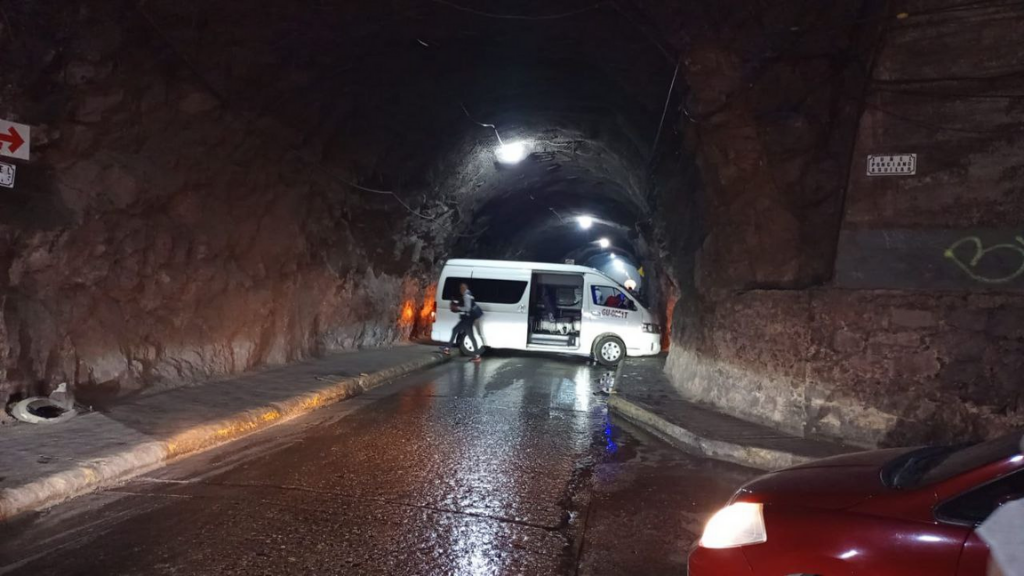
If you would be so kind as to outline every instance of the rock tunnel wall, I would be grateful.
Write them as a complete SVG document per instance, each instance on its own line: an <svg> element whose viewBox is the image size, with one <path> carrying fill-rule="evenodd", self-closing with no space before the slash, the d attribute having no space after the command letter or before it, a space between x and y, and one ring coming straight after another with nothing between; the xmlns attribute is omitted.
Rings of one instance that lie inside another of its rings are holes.
<svg viewBox="0 0 1024 576"><path fill-rule="evenodd" d="M309 164L292 153L285 127L234 111L137 16L123 18L95 9L49 11L24 3L12 5L14 21L36 23L33 33L3 40L18 43L18 51L7 51L0 115L34 125L32 162L20 165L15 190L0 189L0 406L10 397L49 392L58 382L68 381L86 398L190 381L347 348L386 345L406 338L427 320L424 305L434 266L427 238L411 227L403 209L387 196L359 194L323 173L322 163Z"/></svg>
<svg viewBox="0 0 1024 576"><path fill-rule="evenodd" d="M698 255L697 292L689 303L677 305L668 370L683 396L798 433L820 434L870 446L988 437L1024 423L1024 202L1020 175L1024 169L1021 30L1024 12L1019 6L950 7L954 2L896 2L885 10L867 8L861 21L886 23L874 31L868 26L841 37L860 44L859 57L842 66L815 71L814 59L792 60L757 78L750 89L763 95L724 107L702 125L683 120L698 143L703 175L709 182L708 237ZM916 153L916 174L902 176L867 176L867 156ZM693 80L695 114L723 100ZM794 100L802 75L826 78L808 100ZM755 109L773 96L789 113L780 117ZM703 53L720 69L736 56L711 49ZM737 148L724 129L745 134ZM870 80L861 72L873 61ZM707 67L698 61L697 75Z"/></svg>
<svg viewBox="0 0 1024 576"><path fill-rule="evenodd" d="M1021 215L1021 7L993 2L847 0L603 2L563 20L488 18L435 2L267 4L259 11L231 2L43 3L7 1L3 35L0 115L33 125L33 160L19 167L17 188L0 192L0 401L72 381L80 393L118 392L203 378L341 348L391 343L423 328L430 282L440 257L452 246L504 255L557 241L542 234L538 213L559 220L579 209L622 218L673 315L668 370L684 396L800 433L831 435L867 445L989 435L1021 422ZM493 169L491 133L470 118L469 109L515 136L549 129L530 171ZM866 156L873 154L917 154L915 175L867 177ZM676 130L657 126L678 53L681 112ZM549 14L551 5L538 1L506 6L526 14ZM401 191L399 196L350 185L351 181ZM521 228L521 247L504 240Z"/></svg>

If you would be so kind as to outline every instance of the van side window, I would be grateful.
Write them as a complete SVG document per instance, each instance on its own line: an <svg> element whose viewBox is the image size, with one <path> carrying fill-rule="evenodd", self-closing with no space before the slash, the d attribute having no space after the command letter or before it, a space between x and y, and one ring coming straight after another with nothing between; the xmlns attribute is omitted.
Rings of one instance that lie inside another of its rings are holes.
<svg viewBox="0 0 1024 576"><path fill-rule="evenodd" d="M526 290L528 282L515 280L502 280L456 277L448 277L442 290L442 300L449 301L460 301L459 285L466 282L477 303L515 304L520 302Z"/></svg>
<svg viewBox="0 0 1024 576"><path fill-rule="evenodd" d="M609 286L605 286L591 285L592 300L595 305L611 308L635 310L635 306L630 298L617 288Z"/></svg>
<svg viewBox="0 0 1024 576"><path fill-rule="evenodd" d="M448 277L445 281L442 291L442 300L447 301L461 301L461 296L459 290L460 283L465 283L468 285L472 286L472 281L470 278L456 277Z"/></svg>

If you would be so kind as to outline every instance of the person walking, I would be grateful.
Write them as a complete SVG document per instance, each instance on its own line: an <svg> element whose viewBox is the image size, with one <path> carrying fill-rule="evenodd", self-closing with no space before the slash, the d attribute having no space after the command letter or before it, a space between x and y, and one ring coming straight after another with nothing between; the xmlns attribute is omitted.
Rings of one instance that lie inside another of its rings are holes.
<svg viewBox="0 0 1024 576"><path fill-rule="evenodd" d="M473 343L473 362L478 364L481 360L480 344L475 337L475 324L483 315L483 311L476 302L467 284L462 282L459 287L462 298L462 303L452 302L451 311L460 313L460 320L453 329L449 345L443 350L446 354L450 353L450 348L458 345L457 341L459 334L465 332Z"/></svg>

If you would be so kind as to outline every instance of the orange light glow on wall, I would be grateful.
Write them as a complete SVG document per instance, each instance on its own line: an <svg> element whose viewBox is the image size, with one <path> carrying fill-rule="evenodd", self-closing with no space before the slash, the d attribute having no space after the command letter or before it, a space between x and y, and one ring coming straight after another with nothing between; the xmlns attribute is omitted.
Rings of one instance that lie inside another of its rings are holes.
<svg viewBox="0 0 1024 576"><path fill-rule="evenodd" d="M424 296L423 304L419 313L421 320L432 320L432 313L434 312L436 293L436 285L429 285Z"/></svg>
<svg viewBox="0 0 1024 576"><path fill-rule="evenodd" d="M408 326L412 325L415 319L415 312L413 302L408 299L403 305L399 321L399 325L404 326Z"/></svg>
<svg viewBox="0 0 1024 576"><path fill-rule="evenodd" d="M675 307L678 301L679 296L675 290L670 287L666 295L667 302L666 304L664 324L662 332L662 347L663 351L667 351L670 347L671 343L671 333L672 319Z"/></svg>

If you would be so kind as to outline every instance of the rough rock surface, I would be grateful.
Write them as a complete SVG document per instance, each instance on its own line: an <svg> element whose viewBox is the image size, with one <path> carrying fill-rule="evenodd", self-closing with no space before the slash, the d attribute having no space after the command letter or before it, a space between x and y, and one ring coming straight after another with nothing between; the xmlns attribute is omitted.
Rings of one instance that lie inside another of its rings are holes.
<svg viewBox="0 0 1024 576"><path fill-rule="evenodd" d="M682 104L681 122L700 167L705 234L697 249L696 282L704 294L713 296L748 287L799 288L820 283L831 275L834 241L843 210L843 191L860 108L855 99L863 90L867 78L861 59L870 59L879 3L868 0L845 0L837 2L790 2L767 4L734 0L689 3L685 5L653 4L650 8L682 52L682 72L689 89Z"/></svg>
<svg viewBox="0 0 1024 576"><path fill-rule="evenodd" d="M716 303L697 326L685 334L669 358L667 368L688 399L714 404L740 417L786 428L793 433L828 436L866 445L897 445L925 441L950 441L991 436L1017 425L1024 413L1024 387L1020 386L1024 360L1024 306L1018 297L1003 295L920 295L889 291L851 291L826 289L806 291L754 291Z"/></svg>
<svg viewBox="0 0 1024 576"><path fill-rule="evenodd" d="M656 303L672 320L670 371L685 396L794 431L833 435L868 444L989 435L1021 422L1020 319L1024 249L1021 236L1021 29L1024 9L1015 4L937 0L790 0L770 4L736 0L570 2L559 16L549 1L489 2L486 10L461 10L447 3L401 0L383 4L266 2L258 12L241 2L167 1L51 4L14 0L4 4L0 116L33 124L33 161L19 166L17 189L0 193L0 397L47 391L66 378L84 396L206 377L346 347L389 343L421 328L429 318L430 280L445 255L582 259L601 250L581 238L571 214L592 211L616 245L644 264ZM494 122L505 137L531 139L534 152L515 170L495 165L493 131L477 121ZM908 177L867 177L867 154L917 153L918 171Z"/></svg>
<svg viewBox="0 0 1024 576"><path fill-rule="evenodd" d="M33 160L19 169L19 190L0 194L0 406L12 397L47 393L60 382L70 382L84 401L149 386L176 384L293 360L335 349L384 345L408 338L418 323L434 262L415 258L406 219L393 217L394 204L382 199L366 200L297 160L245 117L224 109L209 88L199 84L181 61L168 57L144 29L131 31L103 26L104 14L85 11L79 32L68 38L50 38L64 53L34 52L37 59L12 81L19 101L38 102L34 107L18 106L25 120L53 135L52 142L33 146ZM42 77L32 78L28 71L47 70Z"/></svg>
<svg viewBox="0 0 1024 576"><path fill-rule="evenodd" d="M772 58L765 74L753 74L730 106L728 95L706 93L708 83L694 84L698 111L711 107L715 116L695 127L708 197L708 233L697 272L699 291L690 305L678 307L668 368L682 394L735 414L800 433L829 435L872 446L990 437L1024 423L1024 350L1021 335L1024 249L1013 244L1024 216L1020 184L1023 116L1016 95L1021 89L1020 29L1024 15L1020 6L978 4L965 10L950 8L955 2L934 1L897 3L879 17L881 33L832 27L835 42L864 45L860 60L836 60ZM917 153L917 173L909 177L867 177L867 155ZM719 70L743 69L743 60L713 47L689 59L708 78L719 78ZM875 62L865 91L856 89L861 66ZM819 80L803 100L791 101L793 94L809 87L808 77ZM862 115L855 131L850 129L850 105ZM794 48L806 56L811 31Z"/></svg>

